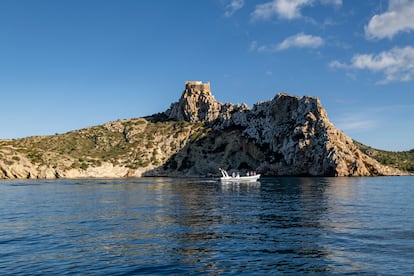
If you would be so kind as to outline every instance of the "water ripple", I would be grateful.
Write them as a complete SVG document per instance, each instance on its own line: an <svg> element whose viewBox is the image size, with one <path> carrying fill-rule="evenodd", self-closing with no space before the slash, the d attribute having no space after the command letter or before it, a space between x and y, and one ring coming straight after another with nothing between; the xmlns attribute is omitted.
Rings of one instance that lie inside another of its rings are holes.
<svg viewBox="0 0 414 276"><path fill-rule="evenodd" d="M34 181L13 181L0 183L0 274L60 275L71 274L151 275L226 274L263 275L280 273L342 275L364 274L373 275L413 274L414 231L413 204L414 189L410 177L392 178L264 178L260 183L223 185L213 180L157 178L129 179Z"/></svg>

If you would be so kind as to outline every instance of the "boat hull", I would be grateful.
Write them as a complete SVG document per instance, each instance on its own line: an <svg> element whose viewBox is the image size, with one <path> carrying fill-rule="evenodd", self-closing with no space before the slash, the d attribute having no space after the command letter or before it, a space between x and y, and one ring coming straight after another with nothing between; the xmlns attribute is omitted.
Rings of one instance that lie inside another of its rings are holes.
<svg viewBox="0 0 414 276"><path fill-rule="evenodd" d="M221 176L220 181L225 182L257 182L260 177L260 175L256 175L252 176L248 176L232 177L222 177Z"/></svg>

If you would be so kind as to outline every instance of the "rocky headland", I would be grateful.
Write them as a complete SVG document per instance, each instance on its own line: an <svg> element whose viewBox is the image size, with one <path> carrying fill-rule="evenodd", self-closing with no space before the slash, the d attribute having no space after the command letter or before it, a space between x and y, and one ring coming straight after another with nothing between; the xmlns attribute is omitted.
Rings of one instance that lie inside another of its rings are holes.
<svg viewBox="0 0 414 276"><path fill-rule="evenodd" d="M282 93L278 94L271 100L255 104L250 110L245 104L235 105L216 101L210 90L210 84L197 81L186 82L186 87L180 99L164 112L143 118L113 121L102 125L50 136L40 136L11 140L0 140L0 178L6 179L23 178L60 178L105 177L174 176L217 176L219 167L227 169L255 171L271 176L367 176L400 175L405 173L397 169L385 166L361 151L353 141L331 123L318 98L312 97L298 97Z"/></svg>

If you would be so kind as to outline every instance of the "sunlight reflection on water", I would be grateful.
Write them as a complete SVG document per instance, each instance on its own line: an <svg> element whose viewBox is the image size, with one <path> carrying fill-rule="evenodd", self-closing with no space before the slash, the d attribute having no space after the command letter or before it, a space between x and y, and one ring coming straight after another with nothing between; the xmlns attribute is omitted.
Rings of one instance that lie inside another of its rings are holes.
<svg viewBox="0 0 414 276"><path fill-rule="evenodd" d="M412 177L379 178L264 178L256 183L223 184L210 179L183 179L161 178L41 181L5 181L0 183L0 274L30 274L35 275L71 273L80 274L200 274L221 273L237 274L312 273L335 274L349 273L386 274L414 274L414 266L411 262L414 250L414 210Z"/></svg>

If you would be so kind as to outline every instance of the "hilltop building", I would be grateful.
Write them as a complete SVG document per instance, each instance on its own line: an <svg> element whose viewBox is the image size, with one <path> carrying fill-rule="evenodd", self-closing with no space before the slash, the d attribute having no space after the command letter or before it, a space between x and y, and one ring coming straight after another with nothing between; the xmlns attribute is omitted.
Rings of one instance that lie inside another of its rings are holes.
<svg viewBox="0 0 414 276"><path fill-rule="evenodd" d="M205 92L211 93L210 86L210 82L204 83L201 81L186 81L185 86L186 86L186 90L192 91L196 91Z"/></svg>

